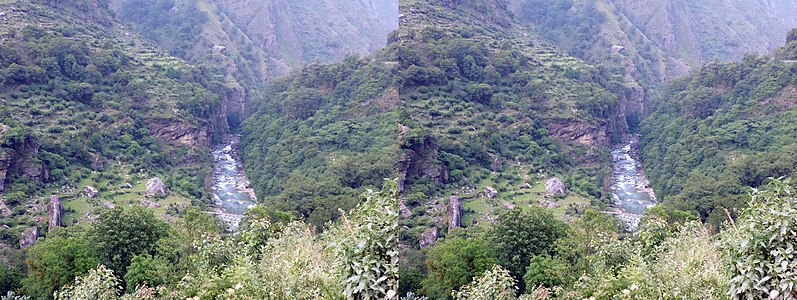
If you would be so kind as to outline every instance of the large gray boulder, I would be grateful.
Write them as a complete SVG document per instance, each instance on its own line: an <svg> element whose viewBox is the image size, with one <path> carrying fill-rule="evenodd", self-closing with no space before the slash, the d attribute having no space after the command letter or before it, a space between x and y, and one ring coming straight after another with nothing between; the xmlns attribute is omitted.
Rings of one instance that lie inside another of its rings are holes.
<svg viewBox="0 0 797 300"><path fill-rule="evenodd" d="M545 184L545 189L548 196L567 196L567 189L563 181L556 177L548 179Z"/></svg>
<svg viewBox="0 0 797 300"><path fill-rule="evenodd" d="M159 178L158 177L154 177L147 180L146 185L147 195L151 196L162 195L166 195L167 191L165 183Z"/></svg>
<svg viewBox="0 0 797 300"><path fill-rule="evenodd" d="M50 195L50 201L47 207L48 211L48 224L49 226L48 231L52 231L55 227L60 227L64 210L62 202L57 195Z"/></svg>
<svg viewBox="0 0 797 300"><path fill-rule="evenodd" d="M490 198L494 198L498 196L498 192L496 189L489 186L485 186L484 189L483 189L486 196L486 197Z"/></svg>
<svg viewBox="0 0 797 300"><path fill-rule="evenodd" d="M91 186L88 186L84 187L84 190L88 198L94 198L97 197L99 195L99 191L95 188Z"/></svg>
<svg viewBox="0 0 797 300"><path fill-rule="evenodd" d="M434 228L429 228L424 231L419 242L420 249L424 249L433 246L436 242L439 237L438 233L438 229L433 227Z"/></svg>
<svg viewBox="0 0 797 300"><path fill-rule="evenodd" d="M23 231L21 236L19 240L20 249L24 249L29 247L33 245L35 243L39 236L38 232L38 228L35 226L31 226L33 227L26 227Z"/></svg>
<svg viewBox="0 0 797 300"><path fill-rule="evenodd" d="M451 232L454 228L461 227L462 211L462 203L459 197L455 196L451 196L447 209L448 227L448 231Z"/></svg>

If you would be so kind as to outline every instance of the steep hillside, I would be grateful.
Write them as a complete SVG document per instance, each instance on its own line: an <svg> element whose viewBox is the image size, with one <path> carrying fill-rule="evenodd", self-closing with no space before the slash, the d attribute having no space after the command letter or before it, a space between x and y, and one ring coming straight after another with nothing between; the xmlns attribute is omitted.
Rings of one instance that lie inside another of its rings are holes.
<svg viewBox="0 0 797 300"><path fill-rule="evenodd" d="M797 26L797 3L793 0L761 1L729 0L716 1L712 0L689 1L683 0L654 1L606 0L591 1L577 0L509 0L510 6L518 17L538 27L546 38L551 39L574 55L593 61L608 61L617 60L617 56L626 56L632 60L618 65L637 69L636 79L653 83L684 75L690 70L713 60L727 61L739 59L747 52L766 53L783 44L783 37L789 29Z"/></svg>
<svg viewBox="0 0 797 300"><path fill-rule="evenodd" d="M397 27L398 10L396 1L384 0L356 1L261 1L215 0L187 1L179 0L114 0L111 5L119 15L178 56L194 61L223 61L224 56L230 56L228 60L236 67L231 73L239 73L247 83L262 82L268 78L289 74L292 69L314 61L330 62L342 59L347 54L365 54L384 47L386 35Z"/></svg>
<svg viewBox="0 0 797 300"><path fill-rule="evenodd" d="M341 62L328 65L312 64L298 70L294 74L271 83L264 93L264 100L256 103L252 115L242 125L242 154L247 173L259 197L271 208L293 213L322 229L327 221L337 219L340 209L351 209L358 203L358 196L366 189L378 189L385 178L394 178L397 158L396 127L398 110L397 75L393 52L389 49L363 58L349 56Z"/></svg>
<svg viewBox="0 0 797 300"><path fill-rule="evenodd" d="M289 1L285 0L267 1L216 0L217 4L230 18L241 29L254 41L255 45L263 49L278 63L283 75L290 69L315 61L328 62L339 60L347 54L366 54L385 46L388 33L397 28L398 10L398 2L394 0L369 0L365 1L355 0L309 0Z"/></svg>
<svg viewBox="0 0 797 300"><path fill-rule="evenodd" d="M575 214L581 208L608 198L604 192L610 171L608 145L625 132L626 119L618 116L618 92L624 92L621 75L561 53L548 42L518 24L498 2L452 2L416 1L401 8L405 14L397 37L400 41L399 55L403 84L400 93L403 106L400 137L402 152L399 169L403 222L409 229L402 233L402 242L412 247L426 243L432 231L442 236L445 230L492 220L495 212L504 208L541 206L551 208L560 216ZM571 192L558 198L545 191L545 182L557 176ZM446 206L460 200L464 209L461 219Z"/></svg>
<svg viewBox="0 0 797 300"><path fill-rule="evenodd" d="M174 205L187 205L206 198L203 179L208 175L208 148L216 133L223 133L227 124L219 124L214 117L220 109L219 104L231 88L224 85L222 75L210 69L190 65L167 54L117 23L102 1L3 1L0 5L4 25L0 30L0 129L0 163L0 196L3 200L3 240L14 245L26 226L47 226L49 195L57 195L64 203L66 213L60 224L87 219L101 207L137 203L153 207L161 214L174 211ZM154 175L162 178L168 191L162 196L146 191L145 182Z"/></svg>
<svg viewBox="0 0 797 300"><path fill-rule="evenodd" d="M397 8L394 2L382 0L376 1L265 1L243 1L209 0L192 1L176 0L113 0L110 5L120 17L140 32L174 55L196 64L203 64L221 71L225 77L224 83L230 91L222 101L221 110L217 115L220 124L227 123L235 129L249 113L250 102L263 97L261 93L262 86L270 79L286 75L292 70L312 61L329 62L339 60L349 53L365 54L383 47L389 32L396 28Z"/></svg>
<svg viewBox="0 0 797 300"><path fill-rule="evenodd" d="M726 219L724 208L735 215L743 206L751 187L760 187L772 177L793 176L797 170L795 126L797 95L797 82L794 75L797 70L794 60L797 56L797 31L792 31L787 45L772 55L762 56L749 55L740 61L731 63L712 63L697 71L691 76L675 82L662 99L656 102L654 111L642 126L642 146L645 169L658 195L671 207L690 212L717 225Z"/></svg>
<svg viewBox="0 0 797 300"><path fill-rule="evenodd" d="M688 1L684 0L652 1L612 0L629 19L641 28L651 41L667 52L670 56L684 59L687 64L693 68L716 59L723 61L740 59L745 53L752 52L763 54L783 44L786 32L797 25L797 1L791 0L759 1L735 0L708 0Z"/></svg>

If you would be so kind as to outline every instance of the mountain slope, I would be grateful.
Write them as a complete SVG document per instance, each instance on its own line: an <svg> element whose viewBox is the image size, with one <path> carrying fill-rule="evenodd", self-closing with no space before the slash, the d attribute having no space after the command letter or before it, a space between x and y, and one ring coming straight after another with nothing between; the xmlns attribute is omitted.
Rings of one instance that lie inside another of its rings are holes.
<svg viewBox="0 0 797 300"><path fill-rule="evenodd" d="M399 56L403 83L400 93L403 108L400 137L402 156L399 162L400 189L404 216L403 224L409 228L402 236L402 242L415 248L424 231L434 228L445 229L452 218L446 211L450 196L456 196L464 205L462 226L490 220L494 211L506 207L547 205L557 201L543 195L544 181L559 176L573 192L559 203L549 205L561 216L568 207L588 206L592 200L605 199L604 188L610 173L608 147L613 139L619 138L627 128L625 118L619 117L618 92L625 92L621 75L563 54L546 41L518 24L499 2L452 2L416 1L401 8L405 13L398 36L400 43ZM497 189L497 195L488 196L490 188Z"/></svg>
<svg viewBox="0 0 797 300"><path fill-rule="evenodd" d="M302 68L289 76L271 83L264 93L264 100L256 102L252 115L244 122L241 131L241 151L247 173L259 197L267 205L275 209L293 213L321 228L329 221L339 218L339 209L349 210L357 204L359 195L366 189L378 189L385 178L394 178L397 157L396 128L398 109L398 96L396 86L396 66L389 49L361 58L351 56L338 63L328 65L312 64Z"/></svg>
<svg viewBox="0 0 797 300"><path fill-rule="evenodd" d="M643 124L641 145L645 168L658 195L671 207L695 213L704 220L718 225L726 219L724 208L736 215L744 205L751 187L758 187L769 181L768 177L793 176L797 167L794 154L797 149L797 139L794 135L797 97L797 83L794 75L797 70L794 62L797 43L793 35L785 47L768 56L749 55L739 62L709 64L692 75L674 83L664 97L655 103L656 108Z"/></svg>
<svg viewBox="0 0 797 300"><path fill-rule="evenodd" d="M230 91L223 83L222 75L206 68L194 66L169 55L119 24L101 1L63 1L56 3L48 1L4 1L0 6L6 26L1 29L0 60L0 112L2 156L0 167L0 183L4 183L0 197L10 210L3 209L4 241L14 243L19 238L23 225L45 225L47 221L47 195L58 195L65 203L64 224L87 218L100 207L155 202L160 215L172 210L172 205L186 205L207 198L204 187L209 171L209 147L216 134L222 134L227 125L217 123L214 117L219 110L219 104ZM160 175L170 191L167 196L151 197L144 195L145 180ZM99 195L91 198L87 186L97 188Z"/></svg>

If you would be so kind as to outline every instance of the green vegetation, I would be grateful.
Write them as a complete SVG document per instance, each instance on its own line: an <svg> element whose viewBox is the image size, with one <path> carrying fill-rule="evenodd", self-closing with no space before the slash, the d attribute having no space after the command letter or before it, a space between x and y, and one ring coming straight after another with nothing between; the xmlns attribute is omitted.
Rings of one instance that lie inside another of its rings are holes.
<svg viewBox="0 0 797 300"><path fill-rule="evenodd" d="M503 238L520 240L529 245L524 248L508 248L492 243L482 246L478 253L488 256L494 251L507 251L514 261L497 263L490 267L472 264L472 256L462 255L464 249L451 249L449 243L458 243L453 239L444 241L432 247L427 265L438 274L455 276L469 271L477 274L471 281L453 288L451 293L444 294L425 287L413 292L435 299L759 299L775 295L776 299L795 295L790 246L794 241L794 204L791 198L795 188L791 181L772 180L763 190L753 192L748 208L744 210L734 224L722 227L719 233L713 233L713 227L696 221L683 220L670 222L657 210L650 210L634 235L623 234L613 219L602 213L589 211L568 225L560 224L566 233L560 236L555 233L539 234L542 239L529 239L523 230L503 231ZM499 228L519 223L543 226L545 222L520 213L511 211L499 217L495 226ZM490 237L490 227L478 226L459 231L457 236L466 236L477 244ZM512 264L527 264L523 281L511 272ZM548 246L547 254L538 254L522 259L524 249L533 249ZM448 267L439 270L441 263Z"/></svg>
<svg viewBox="0 0 797 300"><path fill-rule="evenodd" d="M759 187L768 182L771 177L794 176L797 164L794 158L797 142L793 133L797 129L793 120L797 112L794 108L795 82L795 65L782 60L781 56L762 56L748 55L742 61L731 63L712 63L697 71L694 75L673 83L663 98L655 103L653 113L643 122L641 148L646 172L660 199L670 207L693 213L705 221L717 225L726 219L725 208L735 217L744 206L750 187ZM787 49L797 44L791 41Z"/></svg>
<svg viewBox="0 0 797 300"><path fill-rule="evenodd" d="M405 106L400 122L406 127L401 136L401 145L407 165L400 165L400 172L406 172L405 204L416 214L422 215L431 198L457 193L471 207L492 209L503 206L503 202L527 207L542 198L517 188L525 183L540 187L539 183L554 175L563 176L579 196L576 202L589 204L591 199L608 199L601 188L608 173L608 154L599 147L620 136L620 128L611 129L611 119L618 97L612 90L618 86L617 77L605 69L591 66L579 60L558 53L535 37L513 32L505 19L506 11L467 3L444 9L425 1L418 1L404 10L430 12L422 15L407 15L408 22L418 22L417 26L408 26L397 33L401 43L399 54L403 85L400 95ZM502 196L497 200L486 200L477 194L486 186L496 187ZM422 220L407 226L413 228L428 221ZM445 30L454 27L458 30Z"/></svg>
<svg viewBox="0 0 797 300"><path fill-rule="evenodd" d="M203 185L210 172L208 148L215 132L207 132L218 109L220 95L228 92L218 71L202 66L194 66L167 55L137 36L121 30L102 1L90 5L70 2L47 4L37 2L11 1L0 4L10 25L0 29L5 41L0 47L0 77L4 78L0 90L0 133L0 156L9 163L4 181L3 199L13 214L3 217L3 243L15 245L24 227L37 225L46 215L47 195L56 194L65 202L64 226L97 215L105 206L139 204L146 179L159 176L168 184L169 196L152 200L162 205L158 215L166 215L168 205L200 205L210 198ZM90 199L83 191L87 185L99 190L99 196Z"/></svg>
<svg viewBox="0 0 797 300"><path fill-rule="evenodd" d="M339 218L338 209L350 209L357 204L355 195L380 185L381 179L394 177L397 148L395 140L396 129L397 103L395 68L386 61L388 54L378 54L372 57L359 58L349 57L342 62L328 65L310 64L292 76L275 81L265 92L265 99L255 104L255 110L242 126L241 152L247 174L258 195L264 203L275 209L294 213L321 229L327 221Z"/></svg>
<svg viewBox="0 0 797 300"><path fill-rule="evenodd" d="M34 299L60 299L67 300L102 299L262 299L397 299L397 212L394 208L397 194L395 181L387 181L380 192L366 192L361 203L342 220L334 224L323 234L316 233L313 226L300 221L282 221L258 214L249 214L241 230L232 234L224 234L210 215L194 210L187 211L182 218L170 225L158 220L153 213L140 207L117 208L104 212L95 224L83 224L55 230L31 247L27 261L28 275L22 281L22 288L12 289ZM10 287L19 286L19 282L9 282Z"/></svg>

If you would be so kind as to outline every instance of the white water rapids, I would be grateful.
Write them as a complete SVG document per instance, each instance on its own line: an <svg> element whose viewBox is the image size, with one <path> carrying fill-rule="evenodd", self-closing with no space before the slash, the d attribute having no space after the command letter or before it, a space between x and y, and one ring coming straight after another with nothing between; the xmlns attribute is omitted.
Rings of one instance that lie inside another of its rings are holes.
<svg viewBox="0 0 797 300"><path fill-rule="evenodd" d="M613 172L611 189L615 208L618 216L629 225L629 230L634 230L637 226L644 211L655 204L656 200L655 194L648 180L645 175L641 165L636 159L639 136L635 135L630 135L625 137L622 143L612 150L613 164Z"/></svg>

